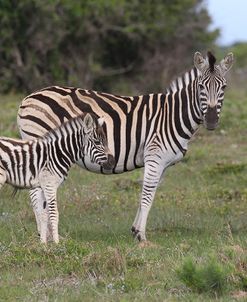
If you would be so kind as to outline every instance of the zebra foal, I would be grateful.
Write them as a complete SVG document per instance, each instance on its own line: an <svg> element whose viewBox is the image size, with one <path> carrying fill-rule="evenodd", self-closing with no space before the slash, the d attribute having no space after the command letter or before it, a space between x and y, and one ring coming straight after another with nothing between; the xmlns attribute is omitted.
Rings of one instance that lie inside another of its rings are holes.
<svg viewBox="0 0 247 302"><path fill-rule="evenodd" d="M47 242L48 217L50 220L51 231L54 242L59 243L58 228L58 222L59 216L58 212L56 195L58 187L66 178L69 170L72 164L83 158L86 155L90 157L91 161L100 165L106 169L110 169L114 164L114 159L108 148L106 138L102 126L104 122L103 118L97 119L88 113L84 116L80 116L72 119L63 124L59 127L47 133L44 137L26 141L2 137L0 139L0 189L4 183L8 183L16 187L23 188L39 188L43 194L44 209L48 205L48 215L44 215L38 219L39 223L40 238L43 243Z"/></svg>

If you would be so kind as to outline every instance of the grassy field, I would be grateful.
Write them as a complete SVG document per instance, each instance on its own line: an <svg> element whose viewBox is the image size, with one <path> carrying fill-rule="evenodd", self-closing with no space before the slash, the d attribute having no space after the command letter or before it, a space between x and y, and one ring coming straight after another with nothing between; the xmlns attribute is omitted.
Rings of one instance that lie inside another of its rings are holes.
<svg viewBox="0 0 247 302"><path fill-rule="evenodd" d="M12 199L12 188L6 185L0 193L0 301L216 301L247 301L247 141L247 90L245 91L227 91L220 126L216 131L211 132L201 129L191 144L185 159L177 165L169 169L157 193L147 226L147 237L154 244L143 249L131 237L130 228L135 215L140 194L142 175L142 169L120 175L104 176L87 172L76 167L71 170L69 178L59 190L60 233L63 238L59 245L50 244L46 247L41 245L37 236L34 218L29 202L28 191L21 191ZM14 95L0 97L0 135L17 136L16 115L21 96Z"/></svg>

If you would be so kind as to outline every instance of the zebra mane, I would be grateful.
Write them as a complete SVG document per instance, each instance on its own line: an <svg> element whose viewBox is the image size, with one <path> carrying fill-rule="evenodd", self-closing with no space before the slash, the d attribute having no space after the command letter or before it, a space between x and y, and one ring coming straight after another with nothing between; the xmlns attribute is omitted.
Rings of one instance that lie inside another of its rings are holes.
<svg viewBox="0 0 247 302"><path fill-rule="evenodd" d="M213 72L214 70L214 66L216 62L216 59L214 55L209 51L207 52L208 60L209 64L210 72Z"/></svg>
<svg viewBox="0 0 247 302"><path fill-rule="evenodd" d="M171 92L175 92L181 89L187 85L191 80L193 80L199 76L198 71L196 67L194 67L190 70L185 72L179 76L174 79L169 85L166 90L166 92L171 93Z"/></svg>
<svg viewBox="0 0 247 302"><path fill-rule="evenodd" d="M83 121L85 116L86 116L87 112L85 112L81 114L66 121L57 127L53 129L52 129L45 134L41 139L48 139L50 136L55 135L60 132L64 129L68 127L66 126L72 123L77 123L77 122L81 124L81 121ZM90 113L96 125L98 125L97 122L97 117L94 113Z"/></svg>

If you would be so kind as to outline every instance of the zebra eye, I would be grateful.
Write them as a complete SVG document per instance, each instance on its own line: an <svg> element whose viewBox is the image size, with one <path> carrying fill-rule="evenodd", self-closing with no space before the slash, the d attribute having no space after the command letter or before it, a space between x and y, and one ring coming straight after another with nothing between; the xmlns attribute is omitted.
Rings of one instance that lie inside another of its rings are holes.
<svg viewBox="0 0 247 302"><path fill-rule="evenodd" d="M94 144L98 146L102 144L101 143L99 140L94 140Z"/></svg>
<svg viewBox="0 0 247 302"><path fill-rule="evenodd" d="M201 83L199 83L199 87L201 90L204 89L204 85Z"/></svg>
<svg viewBox="0 0 247 302"><path fill-rule="evenodd" d="M222 88L224 91L227 86L225 83L223 86L222 84Z"/></svg>

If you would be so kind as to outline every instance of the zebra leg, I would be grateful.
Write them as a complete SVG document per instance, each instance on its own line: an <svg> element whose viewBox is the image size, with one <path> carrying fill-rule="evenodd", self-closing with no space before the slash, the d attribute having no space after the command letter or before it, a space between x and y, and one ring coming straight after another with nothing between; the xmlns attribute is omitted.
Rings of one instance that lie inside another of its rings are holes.
<svg viewBox="0 0 247 302"><path fill-rule="evenodd" d="M138 207L138 208L134 221L132 226L131 231L134 237L136 237L136 236L138 233L137 229L136 231L136 226L139 220L140 210L141 206L141 202Z"/></svg>
<svg viewBox="0 0 247 302"><path fill-rule="evenodd" d="M42 194L44 197L44 201L41 203L45 205L45 209L43 208L44 206L42 208L39 219L40 225L40 238L41 242L46 244L48 239L48 229L49 217L47 209L47 207L44 194L42 190Z"/></svg>
<svg viewBox="0 0 247 302"><path fill-rule="evenodd" d="M31 200L31 204L35 215L37 226L38 232L41 238L42 243L43 242L47 242L47 239L51 236L50 231L50 225L46 226L45 227L45 223L49 224L49 219L47 207L47 203L43 192L41 188L34 188L29 191L30 196Z"/></svg>
<svg viewBox="0 0 247 302"><path fill-rule="evenodd" d="M49 216L47 208L47 204L43 190L39 188L38 194L39 196L38 203L36 206L38 214L39 227L40 237L41 242L46 244L50 236L49 223Z"/></svg>
<svg viewBox="0 0 247 302"><path fill-rule="evenodd" d="M144 174L144 178L142 190L141 199L134 222L132 226L131 230L134 236L140 241L146 241L146 224L149 212L151 208L152 204L159 182L164 170L164 166L161 162L161 157L157 156L156 160L147 160L145 163Z"/></svg>
<svg viewBox="0 0 247 302"><path fill-rule="evenodd" d="M52 235L53 240L55 243L59 243L58 227L59 215L57 207L56 192L57 194L57 186L47 184L43 189L44 195L47 202L48 209ZM47 227L47 222L46 225Z"/></svg>
<svg viewBox="0 0 247 302"><path fill-rule="evenodd" d="M5 169L0 166L0 190L4 184L5 183L7 178L6 174Z"/></svg>

